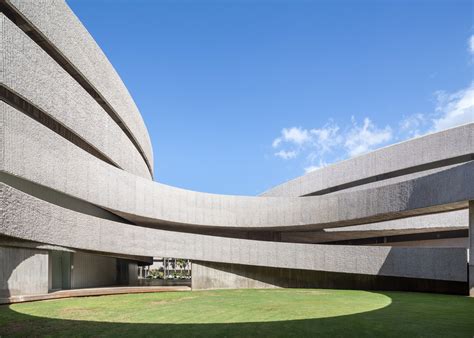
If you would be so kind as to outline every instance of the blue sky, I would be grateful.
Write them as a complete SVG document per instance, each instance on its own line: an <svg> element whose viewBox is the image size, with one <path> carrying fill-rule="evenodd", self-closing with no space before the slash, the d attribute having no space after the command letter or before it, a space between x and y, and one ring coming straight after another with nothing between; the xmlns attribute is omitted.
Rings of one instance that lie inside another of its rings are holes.
<svg viewBox="0 0 474 338"><path fill-rule="evenodd" d="M99 1L67 0L70 6L102 48L122 78L140 109L152 139L155 159L155 179L163 183L190 189L217 193L254 195L306 172L393 143L474 120L474 88L472 83L474 66L474 27L472 1L411 1L252 1L248 0L200 1Z"/></svg>

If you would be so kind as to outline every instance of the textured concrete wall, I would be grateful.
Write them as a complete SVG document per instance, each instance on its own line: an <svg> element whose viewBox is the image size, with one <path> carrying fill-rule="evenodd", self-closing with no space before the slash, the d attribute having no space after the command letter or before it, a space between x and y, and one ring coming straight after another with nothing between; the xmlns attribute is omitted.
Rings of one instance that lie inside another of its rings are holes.
<svg viewBox="0 0 474 338"><path fill-rule="evenodd" d="M366 238L420 233L467 229L468 225L468 209L463 210L413 217L353 226L329 228L318 231L292 231L280 232L280 241L306 243L321 243L362 238Z"/></svg>
<svg viewBox="0 0 474 338"><path fill-rule="evenodd" d="M438 228L450 228L454 229L458 227L468 228L468 209L463 209L450 212L413 217L388 221L378 222L367 224L344 227L332 228L324 229L325 232L331 233L335 233L349 231L355 232L360 231L394 231L410 229L431 229L435 230Z"/></svg>
<svg viewBox="0 0 474 338"><path fill-rule="evenodd" d="M292 269L250 266L209 262L193 262L192 271L192 290L215 289L260 288L320 288L343 289L395 290L452 293L466 295L468 287L466 282L454 282L434 280L366 275Z"/></svg>
<svg viewBox="0 0 474 338"><path fill-rule="evenodd" d="M150 164L153 169L153 153L149 136L145 125L140 113L123 82L103 52L86 29L64 1L41 1L19 0L7 0L18 12L38 29L46 40L50 41L61 54L65 56L77 71L85 76L92 86L96 88L107 102L113 107L131 133L137 140Z"/></svg>
<svg viewBox="0 0 474 338"><path fill-rule="evenodd" d="M47 251L41 250L0 246L0 298L8 298L9 296L43 294L48 292L48 255Z"/></svg>
<svg viewBox="0 0 474 338"><path fill-rule="evenodd" d="M116 123L90 95L61 67L41 48L13 23L1 13L2 29L0 37L3 41L4 51L3 70L0 74L1 83L26 99L31 103L74 132L125 170L150 180L151 176L145 162L135 147Z"/></svg>
<svg viewBox="0 0 474 338"><path fill-rule="evenodd" d="M252 288L277 288L278 284L270 280L271 277L275 278L275 275L264 273L267 268L263 267L240 266L235 264L229 264L202 262L193 262L192 267L192 290L219 289L229 289ZM259 275L268 277L265 282L265 278L258 278Z"/></svg>
<svg viewBox="0 0 474 338"><path fill-rule="evenodd" d="M444 239L420 240L405 241L386 243L376 244L380 246L415 247L430 247L453 248L468 248L468 244L469 238L448 238Z"/></svg>
<svg viewBox="0 0 474 338"><path fill-rule="evenodd" d="M467 281L466 260L466 250L462 248L394 248L388 247L303 244L259 241L209 236L146 228L99 218L72 211L40 200L4 184L0 184L0 206L4 211L4 216L0 225L0 232L9 236L79 249L144 256L178 257L197 260L250 265L365 274L461 281Z"/></svg>
<svg viewBox="0 0 474 338"><path fill-rule="evenodd" d="M80 288L107 286L116 285L116 260L115 258L80 252L73 253L72 263L73 267L71 275L71 289Z"/></svg>
<svg viewBox="0 0 474 338"><path fill-rule="evenodd" d="M450 209L450 204L459 202L464 203L456 206L467 206L464 201L474 198L474 161L442 172L388 186L342 194L302 198L246 197L208 194L184 190L149 181L113 167L80 149L45 127L30 119L4 103L0 103L0 107L3 111L5 144L4 157L4 170L9 173L43 185L107 209L136 223L152 224L166 222L180 226L188 225L197 226L240 228L284 228L317 229L361 223Z"/></svg>

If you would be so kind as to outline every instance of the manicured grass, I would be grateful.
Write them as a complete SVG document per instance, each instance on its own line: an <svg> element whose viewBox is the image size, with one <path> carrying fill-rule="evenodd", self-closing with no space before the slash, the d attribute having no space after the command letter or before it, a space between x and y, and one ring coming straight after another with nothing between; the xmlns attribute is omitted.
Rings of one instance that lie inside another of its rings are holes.
<svg viewBox="0 0 474 338"><path fill-rule="evenodd" d="M128 336L251 337L291 337L338 336L411 337L415 336L470 337L474 336L474 299L468 297L415 293L309 289L278 289L274 290L233 290L190 292L178 292L126 295L65 299L0 306L0 336Z"/></svg>

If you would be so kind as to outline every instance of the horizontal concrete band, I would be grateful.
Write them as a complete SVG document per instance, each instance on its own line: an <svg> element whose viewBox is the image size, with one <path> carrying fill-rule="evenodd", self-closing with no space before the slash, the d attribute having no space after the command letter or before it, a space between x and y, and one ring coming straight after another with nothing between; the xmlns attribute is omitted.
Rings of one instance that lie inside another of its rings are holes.
<svg viewBox="0 0 474 338"><path fill-rule="evenodd" d="M302 243L306 242L319 243L364 238L399 235L446 231L467 230L469 221L468 209L463 209L449 212L425 215L393 220L343 227L322 229L321 231L287 231L281 233L281 240L284 241L298 242Z"/></svg>
<svg viewBox="0 0 474 338"><path fill-rule="evenodd" d="M178 257L195 260L248 265L350 273L457 281L467 281L466 269L467 255L465 248L401 248L331 245L316 245L246 240L184 233L146 228L99 218L57 206L1 183L0 188L0 205L3 215L0 225L0 233L9 236L83 250L144 256Z"/></svg>
<svg viewBox="0 0 474 338"><path fill-rule="evenodd" d="M137 143L148 163L151 171L153 167L153 154L150 140L146 127L137 107L119 76L103 52L86 29L64 1L39 1L7 0L5 6L17 15L39 34L43 45L48 44L57 53L68 62L68 66L73 69L76 75L86 80L89 87L99 95L98 100L110 107L123 123L126 129Z"/></svg>
<svg viewBox="0 0 474 338"><path fill-rule="evenodd" d="M1 35L4 56L0 61L0 79L2 84L54 119L79 136L126 171L151 180L151 175L145 162L135 147L121 129L93 98L65 71L45 52L10 20L0 13Z"/></svg>
<svg viewBox="0 0 474 338"><path fill-rule="evenodd" d="M414 139L387 147L344 161L322 168L277 186L262 194L267 197L294 197L308 195L320 191L330 192L338 187L350 188L351 184L362 185L391 177L390 173L394 174L405 174L418 170L422 171L430 169L434 165L447 165L452 164L451 159L462 158L474 158L474 122L465 125Z"/></svg>
<svg viewBox="0 0 474 338"><path fill-rule="evenodd" d="M133 222L150 225L164 223L180 226L195 226L276 229L317 229L357 224L449 210L453 208L466 208L468 200L474 199L474 161L432 175L377 188L333 195L302 198L274 198L231 196L201 193L175 188L140 178L103 162L67 141L50 130L25 116L2 102L0 108L3 112L4 153L3 170L8 173L45 186L112 211Z"/></svg>
<svg viewBox="0 0 474 338"><path fill-rule="evenodd" d="M285 242L308 243L321 243L329 241L335 241L382 236L405 235L438 232L442 231L450 234L440 236L444 237L448 236L452 237L460 231L467 231L468 217L468 210L464 210L426 215L388 221L345 227L324 229L319 231L300 231L270 232L274 234L271 239L269 231L235 230L200 229L197 233L219 236L260 240L279 240ZM65 208L88 214L93 216L121 222L125 221L113 214L91 204L57 192L26 180L0 172L0 181L38 198ZM434 237L439 238L439 233Z"/></svg>
<svg viewBox="0 0 474 338"><path fill-rule="evenodd" d="M130 286L114 286L112 287L106 287L84 288L69 290L63 290L46 293L29 295L13 296L5 298L0 298L0 304L9 304L26 302L48 300L76 297L107 296L105 295L136 294L150 293L163 292L180 292L191 291L191 288L187 286L140 286L136 287Z"/></svg>

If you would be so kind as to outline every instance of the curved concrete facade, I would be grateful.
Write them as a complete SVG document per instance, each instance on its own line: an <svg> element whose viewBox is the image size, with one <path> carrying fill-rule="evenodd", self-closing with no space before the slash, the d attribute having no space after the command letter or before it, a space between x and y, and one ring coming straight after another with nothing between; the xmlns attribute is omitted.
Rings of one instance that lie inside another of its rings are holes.
<svg viewBox="0 0 474 338"><path fill-rule="evenodd" d="M119 118L123 126L136 141L144 157L149 164L150 172L152 174L153 162L153 153L148 133L140 113L124 84L100 48L65 2L60 0L46 1L11 1L7 0L7 6L13 11L24 19L36 31L43 41L65 58L73 72L84 78L100 97L100 101L105 102Z"/></svg>
<svg viewBox="0 0 474 338"><path fill-rule="evenodd" d="M69 252L84 251L89 265L93 265L91 253L110 257L96 260L111 272L114 266L128 266L139 261L137 257L177 257L197 261L197 288L204 288L203 281L212 280L210 287L219 287L219 281L204 275L228 264L238 264L240 275L245 274L245 267L310 271L431 281L429 290L437 291L437 281L467 286L467 237L470 201L474 200L474 123L411 140L324 168L276 187L260 196L236 196L211 194L185 190L152 181L153 156L149 137L139 111L119 77L91 36L63 1L38 2L10 0L3 3L0 16L2 56L0 60L2 91L0 127L0 176L1 212L0 235L13 242L42 243ZM68 285L93 285L93 267ZM49 266L59 265L55 259L69 259L67 254L53 254ZM66 285L53 276L50 285ZM244 285L251 286L251 275L250 271ZM384 285L358 282L357 286Z"/></svg>
<svg viewBox="0 0 474 338"><path fill-rule="evenodd" d="M52 118L74 132L124 170L142 177L150 179L151 175L143 158L122 130L94 99L61 67L40 47L7 18L3 17L3 38L4 52L7 57L3 61L2 83L17 95L25 98L32 105L47 113ZM19 77L18 74L25 74Z"/></svg>

